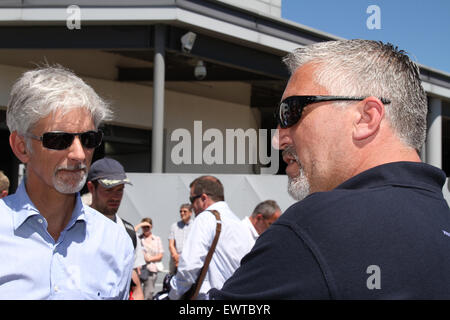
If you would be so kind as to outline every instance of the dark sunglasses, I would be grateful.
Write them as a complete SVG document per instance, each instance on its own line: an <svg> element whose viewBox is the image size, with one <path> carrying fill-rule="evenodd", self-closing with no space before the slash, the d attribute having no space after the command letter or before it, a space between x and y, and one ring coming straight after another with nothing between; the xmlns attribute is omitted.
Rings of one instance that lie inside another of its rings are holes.
<svg viewBox="0 0 450 320"><path fill-rule="evenodd" d="M300 119L302 114L303 109L308 105L314 103L328 101L362 101L368 97L359 97L337 96L291 96L281 101L276 111L275 116L277 122L281 128L287 128L292 126L297 123ZM382 98L379 98L383 104L389 104L390 100Z"/></svg>
<svg viewBox="0 0 450 320"><path fill-rule="evenodd" d="M79 133L56 132L48 132L44 133L41 137L36 136L32 134L28 134L28 136L34 139L41 141L43 146L46 148L56 150L62 150L66 149L71 146L74 140L75 136L78 136L82 145L86 148L94 148L98 147L101 143L103 138L103 132L100 130L96 131L90 131Z"/></svg>
<svg viewBox="0 0 450 320"><path fill-rule="evenodd" d="M191 204L193 204L193 203L196 199L201 197L202 195L201 193L200 195L190 196L189 199Z"/></svg>

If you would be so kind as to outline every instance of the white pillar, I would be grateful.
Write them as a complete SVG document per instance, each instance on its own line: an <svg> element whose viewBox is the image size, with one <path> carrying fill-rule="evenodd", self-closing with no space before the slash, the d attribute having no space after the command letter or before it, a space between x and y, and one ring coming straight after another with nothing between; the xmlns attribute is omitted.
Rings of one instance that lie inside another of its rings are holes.
<svg viewBox="0 0 450 320"><path fill-rule="evenodd" d="M165 34L165 27L162 25L156 25L154 35L154 60L153 105L152 141L151 160L152 160L151 167L153 173L163 173L163 162L164 116L164 102L165 80L165 40L166 42Z"/></svg>
<svg viewBox="0 0 450 320"><path fill-rule="evenodd" d="M428 126L426 148L426 155L427 163L442 169L442 102L439 98L431 97L430 100L428 119Z"/></svg>

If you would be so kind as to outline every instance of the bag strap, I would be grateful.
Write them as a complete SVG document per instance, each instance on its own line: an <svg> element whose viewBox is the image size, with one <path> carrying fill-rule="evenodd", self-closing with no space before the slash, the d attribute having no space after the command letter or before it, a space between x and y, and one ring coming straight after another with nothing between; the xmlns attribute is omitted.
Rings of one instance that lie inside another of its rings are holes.
<svg viewBox="0 0 450 320"><path fill-rule="evenodd" d="M216 231L214 239L206 257L204 264L202 268L199 276L195 284L195 289L193 294L189 299L194 301L197 297L199 293L202 283L203 282L209 267L210 262L212 258L214 252L220 235L222 223L219 212L215 210L207 210L214 214L215 217L217 221L216 222Z"/></svg>

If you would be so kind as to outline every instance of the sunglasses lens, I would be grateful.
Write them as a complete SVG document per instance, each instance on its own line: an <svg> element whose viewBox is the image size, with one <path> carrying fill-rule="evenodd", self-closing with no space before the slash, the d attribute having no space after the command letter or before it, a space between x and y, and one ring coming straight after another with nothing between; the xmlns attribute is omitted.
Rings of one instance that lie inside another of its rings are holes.
<svg viewBox="0 0 450 320"><path fill-rule="evenodd" d="M57 132L48 132L43 134L42 140L43 146L49 149L60 150L62 150L68 148L72 143L74 139L74 135L70 134L71 133Z"/></svg>
<svg viewBox="0 0 450 320"><path fill-rule="evenodd" d="M43 146L49 149L58 150L62 150L66 149L72 145L74 138L76 134L71 133L59 132L48 132L43 134L42 139ZM100 131L90 131L79 134L81 143L86 148L94 148L98 147L101 143L103 138L103 132L99 130Z"/></svg>
<svg viewBox="0 0 450 320"><path fill-rule="evenodd" d="M196 195L194 196L190 196L190 199L189 197L191 204L198 198L202 196L200 195Z"/></svg>
<svg viewBox="0 0 450 320"><path fill-rule="evenodd" d="M290 111L289 104L285 102L282 102L279 107L279 122L281 127L284 128L288 127L290 122L290 117L291 113Z"/></svg>
<svg viewBox="0 0 450 320"><path fill-rule="evenodd" d="M99 130L100 131L89 131L81 134L80 137L82 145L87 148L95 148L99 146L101 144L103 136L103 132Z"/></svg>
<svg viewBox="0 0 450 320"><path fill-rule="evenodd" d="M298 103L298 100L290 99L288 98L281 102L279 107L278 114L279 123L281 128L287 128L297 123L301 116L302 111L304 106Z"/></svg>

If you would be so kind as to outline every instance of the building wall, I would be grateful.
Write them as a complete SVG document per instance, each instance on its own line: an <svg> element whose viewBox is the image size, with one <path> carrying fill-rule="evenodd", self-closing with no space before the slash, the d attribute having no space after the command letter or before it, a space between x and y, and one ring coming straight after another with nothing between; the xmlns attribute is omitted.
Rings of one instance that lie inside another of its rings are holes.
<svg viewBox="0 0 450 320"><path fill-rule="evenodd" d="M219 165L205 166L201 164L194 165L194 149L191 150L192 156L190 163L179 165L173 163L171 155L172 149L180 140L171 141L171 137L174 130L184 128L190 133L192 148L194 144L194 138L200 139L203 149L208 143L202 141L204 131L210 128L219 129L224 138L226 129L258 130L260 121L259 114L249 107L251 85L240 83L229 83L221 88L221 84L213 83L203 83L196 86L189 84L195 94L191 94L177 89L176 85L172 85L172 90L165 90L165 117L164 121L165 135L165 172L189 173L194 172L237 173L255 173L253 164L223 166ZM117 125L152 130L152 111L153 89L150 85L120 82L89 77L83 77L101 96L111 103L115 116L111 123ZM27 68L8 65L0 65L0 106L6 106L9 98L9 91L14 82ZM201 121L201 135L194 136L194 121ZM221 100L226 95L230 96L233 102Z"/></svg>

